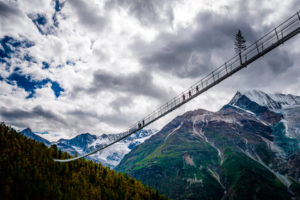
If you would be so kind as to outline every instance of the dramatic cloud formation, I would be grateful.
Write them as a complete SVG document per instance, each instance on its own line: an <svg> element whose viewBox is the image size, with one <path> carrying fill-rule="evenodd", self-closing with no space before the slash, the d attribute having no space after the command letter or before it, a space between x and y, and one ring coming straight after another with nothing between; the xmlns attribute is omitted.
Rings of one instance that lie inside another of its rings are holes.
<svg viewBox="0 0 300 200"><path fill-rule="evenodd" d="M113 93L117 92L120 93L126 93L132 95L142 95L156 98L160 99L164 99L168 91L165 91L154 84L151 74L146 71L122 75L123 74L110 74L100 70L93 73L93 81L90 87L86 89L80 89L86 91L90 94L94 94L98 93L102 91L109 91Z"/></svg>
<svg viewBox="0 0 300 200"><path fill-rule="evenodd" d="M69 0L69 2L77 15L77 17L79 22L82 26L86 27L87 31L100 31L104 29L106 22L107 19L99 14L103 12L101 12L101 7L100 7L95 3L91 1L87 2L88 1L78 0Z"/></svg>
<svg viewBox="0 0 300 200"><path fill-rule="evenodd" d="M115 9L120 7L125 9L132 15L137 19L139 20L141 24L146 25L151 25L155 26L172 24L174 18L173 9L174 3L177 1L173 0L139 0L135 1L127 0L113 0L111 1L107 1L105 7L111 9Z"/></svg>
<svg viewBox="0 0 300 200"><path fill-rule="evenodd" d="M18 129L29 127L35 131L48 132L47 138L71 137L83 132L98 134L124 131L131 125L179 93L233 56L234 35L240 28L247 41L247 46L300 9L297 0L286 1L274 0L270 1L248 0L225 1L195 0L108 0L104 1L62 0L33 0L13 1L5 0L0 2L0 120L5 122ZM223 105L227 103L237 90L260 89L269 92L280 92L300 95L299 35L224 82L151 126L158 129L175 116L191 109L202 108L210 110L217 110Z"/></svg>

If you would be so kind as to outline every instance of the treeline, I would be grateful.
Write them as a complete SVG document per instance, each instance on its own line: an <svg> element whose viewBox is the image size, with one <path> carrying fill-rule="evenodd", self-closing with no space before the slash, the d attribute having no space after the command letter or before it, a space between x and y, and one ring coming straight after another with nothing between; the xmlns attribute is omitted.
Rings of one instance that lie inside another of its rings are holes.
<svg viewBox="0 0 300 200"><path fill-rule="evenodd" d="M0 127L0 200L11 199L81 199L146 199L168 199L149 187L141 184L141 182L115 171L94 162L81 159L70 163L58 163L53 161L53 158L69 158L70 155L59 150L54 146L49 148L43 144L27 138L1 122Z"/></svg>

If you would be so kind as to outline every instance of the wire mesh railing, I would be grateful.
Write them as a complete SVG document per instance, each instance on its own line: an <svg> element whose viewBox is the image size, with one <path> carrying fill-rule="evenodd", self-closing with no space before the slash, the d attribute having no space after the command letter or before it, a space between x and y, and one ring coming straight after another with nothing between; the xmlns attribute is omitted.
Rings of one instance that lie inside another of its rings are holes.
<svg viewBox="0 0 300 200"><path fill-rule="evenodd" d="M218 68L210 73L199 81L177 96L161 106L153 112L143 119L134 124L130 129L131 130L142 127L153 121L161 115L171 110L195 95L201 93L207 87L214 83L231 72L245 63L250 59L259 54L272 45L277 43L290 33L300 27L300 21L299 12L298 12L284 22L249 46L241 52L241 60L239 55L236 55L230 59Z"/></svg>
<svg viewBox="0 0 300 200"><path fill-rule="evenodd" d="M115 143L131 135L141 129L157 120L172 111L194 98L241 69L271 50L275 48L284 42L300 32L300 15L298 11L297 13L292 16L272 30L243 50L240 55L238 54L233 57L226 62L222 65L213 71L184 91L155 110L141 120L132 125L128 130L122 134L120 134L120 138L91 152L87 154L76 157L71 159L63 160L57 160L55 161L66 162L78 159L92 154L114 144ZM293 34L296 30L298 32Z"/></svg>

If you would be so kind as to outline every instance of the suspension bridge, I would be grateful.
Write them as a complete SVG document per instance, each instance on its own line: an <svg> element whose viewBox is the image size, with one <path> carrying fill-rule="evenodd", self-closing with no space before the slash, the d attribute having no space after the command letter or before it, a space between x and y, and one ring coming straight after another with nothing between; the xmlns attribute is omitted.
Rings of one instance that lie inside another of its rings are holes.
<svg viewBox="0 0 300 200"><path fill-rule="evenodd" d="M142 129L176 109L185 104L224 80L266 54L290 39L299 33L300 33L300 16L299 12L298 12L276 27L259 39L242 51L240 55L239 54L233 57L216 69L187 89L166 103L161 106L157 109L133 125L125 132L119 136L116 140L90 152L79 156L68 159L54 159L55 161L60 162L68 162L83 158L102 150L118 142Z"/></svg>

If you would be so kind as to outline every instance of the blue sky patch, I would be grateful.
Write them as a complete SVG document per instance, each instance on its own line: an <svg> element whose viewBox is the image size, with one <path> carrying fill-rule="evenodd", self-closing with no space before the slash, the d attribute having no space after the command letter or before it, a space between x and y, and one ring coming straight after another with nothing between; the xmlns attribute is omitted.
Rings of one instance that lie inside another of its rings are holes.
<svg viewBox="0 0 300 200"><path fill-rule="evenodd" d="M55 12L52 17L53 23L54 26L57 27L58 27L59 23L58 20L57 15L62 9L65 3L66 2L61 2L58 0L53 0L55 3L55 7L54 5L55 11Z"/></svg>
<svg viewBox="0 0 300 200"><path fill-rule="evenodd" d="M54 26L57 27L58 27L59 23L57 17L57 13L55 12L52 17L53 23Z"/></svg>
<svg viewBox="0 0 300 200"><path fill-rule="evenodd" d="M50 64L44 61L42 63L43 66L42 69L49 69L50 65Z"/></svg>
<svg viewBox="0 0 300 200"><path fill-rule="evenodd" d="M67 65L75 66L76 63L72 61L68 60L66 62Z"/></svg>
<svg viewBox="0 0 300 200"><path fill-rule="evenodd" d="M29 48L35 45L34 44L34 43L28 40L22 40L22 41L14 39L13 37L8 36L4 36L4 37L0 39L0 46L1 44L2 48L0 48L0 63L7 63L6 58L10 59L14 53L19 53L21 48Z"/></svg>
<svg viewBox="0 0 300 200"><path fill-rule="evenodd" d="M47 23L47 19L44 15L38 14L37 13L37 17L34 19L32 19L33 22L40 25L45 25Z"/></svg>
<svg viewBox="0 0 300 200"><path fill-rule="evenodd" d="M29 14L28 16L32 21L35 25L38 30L42 35L46 35L53 34L55 32L54 28L55 27L48 23L48 20L45 15L41 14Z"/></svg>
<svg viewBox="0 0 300 200"><path fill-rule="evenodd" d="M41 88L47 84L47 83L51 83L52 84L51 88L53 91L56 97L59 97L62 91L63 93L64 89L60 87L60 86L56 81L52 81L49 79L38 80L34 80L29 76L24 75L19 73L19 69L15 69L15 73L14 71L7 79L7 83L12 84L10 85L14 84L15 81L17 85L17 86L24 89L25 91L29 93L29 95L25 98L30 98L34 97L35 91L37 88Z"/></svg>
<svg viewBox="0 0 300 200"><path fill-rule="evenodd" d="M59 97L61 92L62 92L65 90L62 88L61 87L56 81L51 81L52 85L51 88L53 91L56 97Z"/></svg>
<svg viewBox="0 0 300 200"><path fill-rule="evenodd" d="M63 9L64 3L63 1L61 4L59 0L55 0L55 8L56 12L57 12L61 11L62 7Z"/></svg>
<svg viewBox="0 0 300 200"><path fill-rule="evenodd" d="M35 62L34 57L30 56L32 55L26 54L24 56L24 60L27 60L25 61L36 63L36 60Z"/></svg>

